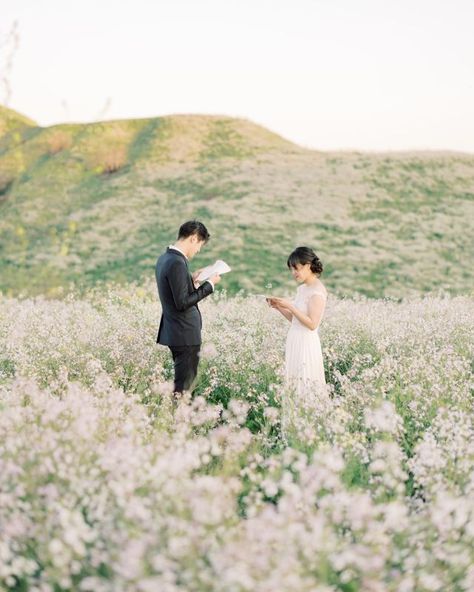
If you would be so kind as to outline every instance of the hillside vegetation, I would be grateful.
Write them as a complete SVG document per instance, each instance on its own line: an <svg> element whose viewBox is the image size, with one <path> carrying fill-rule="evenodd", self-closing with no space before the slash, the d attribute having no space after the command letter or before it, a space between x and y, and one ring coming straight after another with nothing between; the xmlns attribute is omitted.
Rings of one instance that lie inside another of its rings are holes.
<svg viewBox="0 0 474 592"><path fill-rule="evenodd" d="M201 267L218 257L226 259L235 271L220 284L231 293L243 290L260 293L272 287L284 292L293 285L285 265L288 253L296 246L304 243L314 247L326 265L325 280L331 292L341 295L361 293L370 297L400 296L444 289L455 295L472 289L471 263L467 254L474 252L474 155L451 153L400 153L372 154L356 152L327 153L304 149L249 121L218 116L180 115L147 119L59 125L43 128L12 111L0 107L0 290L9 295L43 293L56 296L73 284L81 290L100 281L133 282L152 276L157 255L175 238L176 230L184 220L196 217L207 225L213 237L194 264Z"/></svg>

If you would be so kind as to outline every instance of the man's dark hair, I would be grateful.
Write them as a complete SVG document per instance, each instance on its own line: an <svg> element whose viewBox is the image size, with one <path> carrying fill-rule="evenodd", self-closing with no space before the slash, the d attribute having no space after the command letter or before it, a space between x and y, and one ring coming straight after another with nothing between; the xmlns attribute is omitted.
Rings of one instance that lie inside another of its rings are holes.
<svg viewBox="0 0 474 592"><path fill-rule="evenodd" d="M178 240L187 238L193 235L197 235L200 241L208 242L210 238L210 235L206 227L200 222L196 220L191 220L193 221L188 221L181 225L178 235Z"/></svg>

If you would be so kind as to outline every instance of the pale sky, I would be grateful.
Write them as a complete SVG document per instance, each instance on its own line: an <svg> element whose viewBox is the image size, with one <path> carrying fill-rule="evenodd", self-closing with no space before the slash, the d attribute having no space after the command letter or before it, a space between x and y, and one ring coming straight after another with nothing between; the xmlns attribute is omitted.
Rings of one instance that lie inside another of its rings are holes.
<svg viewBox="0 0 474 592"><path fill-rule="evenodd" d="M446 149L474 152L474 0L0 0L0 36L4 39L15 18L19 21L20 43L14 58L11 76L12 94L8 105L46 126L67 121L83 122L101 119L142 118L178 113L218 114L248 118L303 146L324 150L341 149L381 150L416 149ZM6 50L0 47L0 67L4 67Z"/></svg>

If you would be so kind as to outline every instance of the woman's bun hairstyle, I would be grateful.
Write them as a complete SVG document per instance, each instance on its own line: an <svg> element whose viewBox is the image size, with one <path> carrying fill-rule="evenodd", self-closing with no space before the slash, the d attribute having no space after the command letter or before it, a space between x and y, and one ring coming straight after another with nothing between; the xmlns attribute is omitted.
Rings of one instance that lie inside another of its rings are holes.
<svg viewBox="0 0 474 592"><path fill-rule="evenodd" d="M322 275L323 269L323 265L321 261L314 251L311 248L302 246L297 248L292 252L288 258L287 263L288 268L295 268L297 264L305 265L309 263L311 266L311 271L318 276Z"/></svg>

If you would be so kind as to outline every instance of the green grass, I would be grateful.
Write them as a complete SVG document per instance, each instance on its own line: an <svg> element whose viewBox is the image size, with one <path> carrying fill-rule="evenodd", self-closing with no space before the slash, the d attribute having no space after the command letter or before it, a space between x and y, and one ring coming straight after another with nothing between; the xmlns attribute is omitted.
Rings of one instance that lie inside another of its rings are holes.
<svg viewBox="0 0 474 592"><path fill-rule="evenodd" d="M472 290L472 276L468 253L474 251L474 156L445 153L373 155L358 153L322 153L303 149L248 121L216 116L176 116L40 128L22 116L0 108L0 291L11 294L55 293L63 285L91 286L103 280L138 281L152 274L154 261L167 244L174 240L177 228L185 219L198 218L207 225L213 238L193 264L198 268L218 258L225 258L234 269L220 285L232 294L242 290L262 293L269 283L282 292L294 287L286 266L287 255L298 245L306 244L315 248L326 266L325 277L330 291L342 295L360 293L370 297L400 296L407 290L420 293L444 288L456 295ZM115 173L104 173L104 161L117 150L124 158Z"/></svg>

